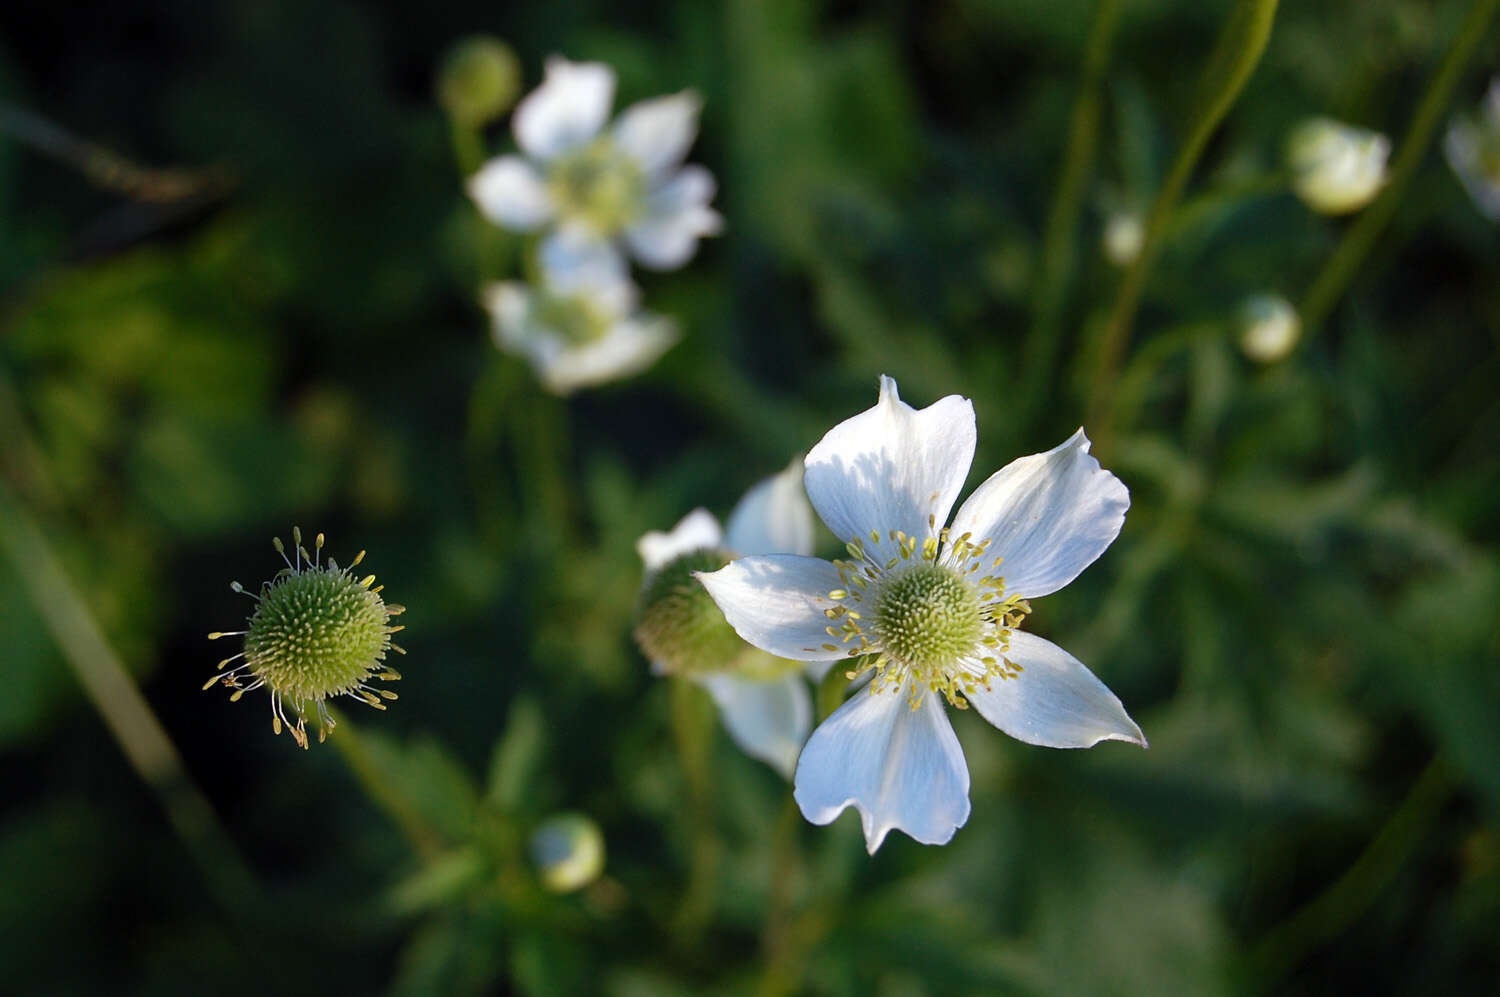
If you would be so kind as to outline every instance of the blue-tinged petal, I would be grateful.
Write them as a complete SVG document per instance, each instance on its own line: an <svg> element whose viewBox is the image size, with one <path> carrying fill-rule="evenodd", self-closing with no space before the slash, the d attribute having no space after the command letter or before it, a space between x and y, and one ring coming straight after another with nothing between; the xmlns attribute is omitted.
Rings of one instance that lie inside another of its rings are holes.
<svg viewBox="0 0 1500 997"><path fill-rule="evenodd" d="M690 90L641 101L625 109L614 126L613 131L616 144L637 162L648 178L654 180L682 162L698 133L698 121L702 103L701 98Z"/></svg>
<svg viewBox="0 0 1500 997"><path fill-rule="evenodd" d="M812 709L806 681L797 671L769 680L761 680L725 673L703 673L694 677L710 694L719 708L727 733L745 753L769 764L790 780L798 757L811 727Z"/></svg>
<svg viewBox="0 0 1500 997"><path fill-rule="evenodd" d="M696 573L735 631L747 642L778 657L799 661L831 660L847 656L847 647L825 631L832 621L825 613L837 605L827 594L843 585L834 564L816 558L792 555L767 555L740 558L714 573Z"/></svg>
<svg viewBox="0 0 1500 997"><path fill-rule="evenodd" d="M1051 451L1015 459L981 484L959 510L951 529L954 536L972 532L972 542L992 541L988 554L1004 558L996 572L1006 579L1006 590L1030 598L1042 597L1065 586L1099 556L1119 534L1130 501L1126 487L1089 454L1090 442L1081 428L1066 441Z"/></svg>
<svg viewBox="0 0 1500 997"><path fill-rule="evenodd" d="M875 853L890 830L900 830L923 844L946 844L969 817L969 775L962 751L937 693L924 692L917 709L912 709L906 691L871 692L868 688L855 694L815 730L800 757L795 776L794 796L805 817L814 824L830 824L847 806L855 806L860 814L868 852Z"/></svg>
<svg viewBox="0 0 1500 997"><path fill-rule="evenodd" d="M889 533L899 530L921 542L941 530L968 473L975 449L975 419L971 401L956 395L948 396L919 411L901 401L895 380L882 375L878 402L874 407L837 425L809 453L805 462L805 487L813 506L835 535L845 542L858 540L872 558L882 562L898 553ZM879 540L871 541L871 531L879 532Z"/></svg>
<svg viewBox="0 0 1500 997"><path fill-rule="evenodd" d="M637 550L643 561L647 572L655 571L679 556L696 550L719 547L723 542L723 536L716 518L704 508L698 508L689 513L668 532L650 530L637 541Z"/></svg>
<svg viewBox="0 0 1500 997"><path fill-rule="evenodd" d="M810 555L813 549L813 513L802 486L802 460L798 458L779 474L766 478L751 488L735 507L728 520L726 540L731 550L742 555L784 553Z"/></svg>
<svg viewBox="0 0 1500 997"><path fill-rule="evenodd" d="M544 162L584 144L598 135L608 117L615 90L615 75L613 69L602 63L575 63L554 55L546 61L544 82L518 104L512 118L512 126L517 143L527 155Z"/></svg>
<svg viewBox="0 0 1500 997"><path fill-rule="evenodd" d="M520 157L507 155L490 160L467 180L467 191L484 217L495 224L510 230L523 232L535 230L551 219L555 208L541 176L531 164Z"/></svg>
<svg viewBox="0 0 1500 997"><path fill-rule="evenodd" d="M1006 679L992 678L988 692L982 687L964 695L986 720L1009 735L1026 743L1055 748L1087 748L1105 740L1120 740L1147 747L1147 741L1118 698L1089 669L1062 648L1042 638L1020 631L1012 633L1005 658L1022 667L1019 677Z"/></svg>
<svg viewBox="0 0 1500 997"><path fill-rule="evenodd" d="M645 215L626 229L625 240L633 255L643 266L655 270L671 270L681 267L694 255L700 238L720 233L723 225L722 217L709 205L717 186L710 172L699 165L690 165L683 168L663 184L648 194Z"/></svg>

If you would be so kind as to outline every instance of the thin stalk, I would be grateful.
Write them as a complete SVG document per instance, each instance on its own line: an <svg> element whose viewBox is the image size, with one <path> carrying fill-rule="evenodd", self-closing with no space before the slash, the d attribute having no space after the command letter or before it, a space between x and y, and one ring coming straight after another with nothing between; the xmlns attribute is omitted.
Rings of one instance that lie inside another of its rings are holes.
<svg viewBox="0 0 1500 997"><path fill-rule="evenodd" d="M1089 423L1097 426L1096 452L1107 437L1106 424L1115 374L1123 355L1146 282L1155 263L1175 209L1209 141L1244 88L1265 50L1277 10L1279 0L1240 0L1224 26L1198 89L1206 96L1191 123L1185 140L1147 217L1142 247L1123 277L1099 342L1088 403Z"/></svg>
<svg viewBox="0 0 1500 997"><path fill-rule="evenodd" d="M701 934L714 907L721 852L720 843L714 827L710 754L713 742L713 719L706 694L687 679L676 678L671 681L671 715L675 740L689 794L687 813L690 826L690 865L689 882L674 921L675 932L690 947Z"/></svg>
<svg viewBox="0 0 1500 997"><path fill-rule="evenodd" d="M0 477L0 550L4 551L87 696L133 768L158 799L172 827L197 862L211 891L227 911L241 911L259 899L262 892L202 791L195 785L163 726L99 628L83 598L67 576L43 534L6 482Z"/></svg>
<svg viewBox="0 0 1500 997"><path fill-rule="evenodd" d="M1057 325L1076 256L1076 239L1084 192L1095 162L1102 105L1102 81L1119 17L1120 0L1099 0L1086 46L1078 92L1072 111L1061 175L1048 216L1044 239L1041 265L1024 354L1023 399L1019 410L1029 419L1048 390L1061 345Z"/></svg>
<svg viewBox="0 0 1500 997"><path fill-rule="evenodd" d="M436 858L442 849L441 836L427 824L420 812L391 782L371 754L357 726L350 722L344 714L330 706L329 711L336 723L336 728L327 738L348 766L363 792L386 813L418 854L427 862Z"/></svg>
<svg viewBox="0 0 1500 997"><path fill-rule="evenodd" d="M1404 192L1431 145L1433 134L1452 97L1454 91L1498 7L1500 0L1475 0L1439 68L1431 80L1394 159L1386 188L1352 225L1306 293L1299 309L1303 332L1302 342L1307 342L1327 318L1396 211Z"/></svg>
<svg viewBox="0 0 1500 997"><path fill-rule="evenodd" d="M775 829L771 878L768 895L767 912L761 940L766 967L759 990L764 997L797 992L799 980L798 940L792 931L792 918L795 908L792 888L801 868L802 860L798 836L802 821L800 809L789 793Z"/></svg>
<svg viewBox="0 0 1500 997"><path fill-rule="evenodd" d="M1310 953L1335 938L1375 903L1381 893L1406 863L1427 834L1456 787L1456 779L1441 754L1432 758L1405 798L1345 873L1321 894L1270 931L1251 951L1251 963L1263 984L1270 984L1296 968Z"/></svg>

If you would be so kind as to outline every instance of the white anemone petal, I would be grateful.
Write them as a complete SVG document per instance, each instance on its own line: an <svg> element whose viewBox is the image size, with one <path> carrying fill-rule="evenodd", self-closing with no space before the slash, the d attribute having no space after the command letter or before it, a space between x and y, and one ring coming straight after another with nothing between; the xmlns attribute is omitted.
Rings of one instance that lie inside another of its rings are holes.
<svg viewBox="0 0 1500 997"><path fill-rule="evenodd" d="M837 605L827 594L843 584L834 565L817 558L785 554L743 557L714 572L696 574L738 634L749 643L776 656L801 661L831 660L847 656L847 648L825 631L830 622L825 611Z"/></svg>
<svg viewBox="0 0 1500 997"><path fill-rule="evenodd" d="M702 101L695 92L685 91L680 93L642 101L632 105L621 113L613 129L616 144L637 162L648 178L655 178L681 163L696 137Z"/></svg>
<svg viewBox="0 0 1500 997"><path fill-rule="evenodd" d="M530 322L531 308L531 291L526 285L513 281L491 283L481 291L481 303L492 318L492 333L497 345L506 350L517 351L533 338L535 331Z"/></svg>
<svg viewBox="0 0 1500 997"><path fill-rule="evenodd" d="M512 121L515 138L523 151L537 160L548 161L593 139L601 130L608 116L615 90L615 75L613 69L602 63L575 63L554 55L546 61L544 82L517 104Z"/></svg>
<svg viewBox="0 0 1500 997"><path fill-rule="evenodd" d="M604 337L587 345L568 347L559 351L544 364L540 372L544 384L554 393L566 394L583 387L589 387L621 379L646 369L678 340L678 331L670 320L643 314L615 324Z"/></svg>
<svg viewBox="0 0 1500 997"><path fill-rule="evenodd" d="M525 232L539 228L553 216L554 206L542 177L530 163L520 157L508 155L490 160L468 179L466 186L470 196L486 219L506 229Z"/></svg>
<svg viewBox="0 0 1500 997"><path fill-rule="evenodd" d="M988 555L1005 558L995 572L1006 579L1006 590L1030 598L1041 597L1064 587L1098 557L1119 534L1130 499L1125 486L1088 453L1090 442L1081 428L1066 441L1051 451L1015 459L981 484L960 509L950 530L955 537L971 531L973 543L991 539Z"/></svg>
<svg viewBox="0 0 1500 997"><path fill-rule="evenodd" d="M814 824L830 824L847 806L855 806L860 814L868 851L873 855L891 829L901 830L923 844L945 844L969 817L969 775L962 751L937 693L925 692L916 710L911 708L906 691L887 690L877 693L857 692L814 731L801 755L796 771L794 796L805 817Z"/></svg>
<svg viewBox="0 0 1500 997"><path fill-rule="evenodd" d="M1026 743L1052 748L1087 748L1105 740L1120 740L1146 747L1147 741L1118 698L1089 669L1062 648L1042 638L1020 631L1012 633L1005 657L1023 668L1018 677L1007 679L992 678L988 692L982 687L964 695L984 718L1007 734Z"/></svg>
<svg viewBox="0 0 1500 997"><path fill-rule="evenodd" d="M975 449L975 419L971 401L954 394L918 411L900 400L895 380L882 375L877 405L843 422L828 432L806 457L805 485L811 502L829 528L843 541L857 540L876 561L884 561L898 552L889 532L899 530L920 541L940 531L968 473ZM879 531L879 541L872 541L870 531Z"/></svg>
<svg viewBox="0 0 1500 997"><path fill-rule="evenodd" d="M625 239L632 253L642 265L655 270L671 270L682 266L693 256L701 237L717 234L722 228L722 217L708 205L715 193L715 182L711 174L701 166L689 165L648 195L645 215L626 230Z"/></svg>
<svg viewBox="0 0 1500 997"><path fill-rule="evenodd" d="M639 302L639 290L630 280L626 261L612 244L576 227L563 226L542 240L538 257L543 277L550 292L559 295L581 295L587 297L600 314L620 321L634 312Z"/></svg>
<svg viewBox="0 0 1500 997"><path fill-rule="evenodd" d="M689 513L668 532L650 530L637 541L637 550L648 572L655 571L680 555L706 548L714 548L723 545L723 536L718 521L706 509L698 508Z"/></svg>
<svg viewBox="0 0 1500 997"><path fill-rule="evenodd" d="M736 506L728 519L726 537L729 548L740 555L786 553L809 555L813 549L813 513L802 486L803 469L800 457L780 473L764 479L749 490Z"/></svg>
<svg viewBox="0 0 1500 997"><path fill-rule="evenodd" d="M811 728L812 707L806 682L798 672L792 672L782 677L766 681L724 673L708 673L694 677L710 694L719 708L726 730L735 742L746 754L766 762L788 779L792 777L798 756Z"/></svg>

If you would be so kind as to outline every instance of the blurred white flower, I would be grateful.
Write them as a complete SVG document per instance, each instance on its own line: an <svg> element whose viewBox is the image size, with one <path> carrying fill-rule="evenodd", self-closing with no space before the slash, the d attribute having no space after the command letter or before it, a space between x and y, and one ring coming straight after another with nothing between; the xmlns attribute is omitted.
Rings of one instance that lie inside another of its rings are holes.
<svg viewBox="0 0 1500 997"><path fill-rule="evenodd" d="M1445 139L1444 148L1449 163L1482 213L1491 220L1500 221L1500 77L1491 82L1485 101L1475 117L1456 120L1450 127Z"/></svg>
<svg viewBox="0 0 1500 997"><path fill-rule="evenodd" d="M1124 267L1133 262L1139 254L1144 242L1144 221L1139 213L1131 211L1116 211L1109 214L1106 220L1102 238L1102 245L1105 256L1115 266Z"/></svg>
<svg viewBox="0 0 1500 997"><path fill-rule="evenodd" d="M854 695L815 730L797 762L794 795L808 821L827 825L851 804L860 811L868 850L873 853L893 828L927 844L945 844L970 815L968 768L942 703L975 707L985 719L1018 740L1050 747L1089 747L1108 739L1147 743L1119 701L1087 668L1060 647L1018 629L1034 599L1064 587L1105 550L1121 529L1129 500L1125 487L1092 457L1082 429L1048 453L1019 458L990 477L964 503L950 527L943 525L970 469L977 435L971 401L951 395L920 411L901 402L894 379L882 377L877 406L833 428L805 458L807 495L825 523L846 543L850 559L831 562L795 555L747 556L700 578L740 637L776 656L829 663L868 654L855 671L874 671L867 687Z"/></svg>
<svg viewBox="0 0 1500 997"><path fill-rule="evenodd" d="M673 322L663 317L638 310L638 290L627 278L623 262L607 245L566 237L547 241L539 256L540 282L536 287L512 281L491 284L482 292L482 302L492 318L494 339L502 349L528 358L547 389L559 394L620 379L648 368L679 338Z"/></svg>
<svg viewBox="0 0 1500 997"><path fill-rule="evenodd" d="M1314 118L1302 122L1293 131L1287 144L1287 158L1295 193L1314 210L1326 214L1344 214L1359 210L1372 200L1386 183L1390 142L1384 135L1326 118Z"/></svg>
<svg viewBox="0 0 1500 997"><path fill-rule="evenodd" d="M523 155L503 155L488 162L468 182L468 191L485 217L501 227L529 233L549 226L555 232L610 243L621 240L641 265L658 270L678 269L694 255L699 238L720 232L723 220L709 205L715 191L714 177L702 166L681 164L697 133L701 99L689 91L642 101L626 109L609 129L605 128L615 90L614 69L601 63L574 63L555 55L547 61L545 81L518 104L512 119L513 134Z"/></svg>
<svg viewBox="0 0 1500 997"><path fill-rule="evenodd" d="M827 664L808 669L799 661L779 658L748 646L737 637L693 573L698 570L713 570L739 555L775 553L810 554L813 548L813 514L803 491L800 459L781 472L758 483L736 505L723 532L714 517L701 507L688 515L667 533L652 530L636 545L647 570L635 636L658 674L676 674L700 684L715 701L728 734L744 752L770 764L789 779L812 724L812 706L803 671L821 679Z"/></svg>
<svg viewBox="0 0 1500 997"><path fill-rule="evenodd" d="M1250 359L1267 364L1280 361L1290 354L1300 335L1300 319L1294 307L1282 296L1271 294L1258 294L1247 299L1241 308L1240 323L1240 347Z"/></svg>

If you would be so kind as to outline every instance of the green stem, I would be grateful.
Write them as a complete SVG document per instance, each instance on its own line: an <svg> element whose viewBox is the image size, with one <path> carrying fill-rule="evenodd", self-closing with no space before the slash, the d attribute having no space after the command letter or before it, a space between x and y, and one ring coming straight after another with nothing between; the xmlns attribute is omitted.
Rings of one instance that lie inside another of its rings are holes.
<svg viewBox="0 0 1500 997"><path fill-rule="evenodd" d="M1262 983L1269 985L1297 967L1309 953L1333 939L1371 906L1425 838L1456 786L1455 777L1440 754L1430 761L1400 806L1396 809L1348 870L1320 895L1269 932L1253 949L1250 957Z"/></svg>
<svg viewBox="0 0 1500 997"><path fill-rule="evenodd" d="M485 154L483 138L479 130L450 116L450 142L461 177L468 178L478 171L484 162Z"/></svg>
<svg viewBox="0 0 1500 997"><path fill-rule="evenodd" d="M426 823L417 807L400 793L370 753L358 728L341 712L329 707L330 714L336 722L336 728L327 738L348 766L363 792L386 813L419 855L428 862L438 855L442 847L441 836Z"/></svg>
<svg viewBox="0 0 1500 997"><path fill-rule="evenodd" d="M1478 0L1469 11L1443 61L1428 86L1394 160L1388 184L1377 199L1359 215L1308 290L1299 309L1303 331L1302 342L1306 342L1325 321L1394 214L1406 188L1427 153L1436 128L1451 99L1454 90L1500 4L1500 0Z"/></svg>
<svg viewBox="0 0 1500 997"><path fill-rule="evenodd" d="M758 992L766 997L797 992L800 977L797 938L792 931L793 897L792 887L802 865L797 833L803 821L800 810L792 796L788 795L775 831L771 879L769 889L766 920L762 933L762 948L767 967Z"/></svg>
<svg viewBox="0 0 1500 997"><path fill-rule="evenodd" d="M1029 420L1047 393L1061 345L1058 333L1058 321L1076 254L1076 236L1083 203L1083 193L1094 165L1102 104L1102 81L1121 8L1119 0L1099 0L1085 51L1080 86L1072 112L1062 172L1048 216L1043 246L1042 261L1024 354L1023 399L1019 409Z"/></svg>
<svg viewBox="0 0 1500 997"><path fill-rule="evenodd" d="M684 943L691 947L701 935L714 907L720 856L720 846L713 819L710 752L713 744L713 711L705 693L687 679L675 678L670 681L673 731L689 794L688 816L691 836L689 882L673 925Z"/></svg>
<svg viewBox="0 0 1500 997"><path fill-rule="evenodd" d="M1147 217L1142 249L1123 277L1098 345L1088 405L1089 423L1097 426L1096 453L1107 436L1107 418L1115 373L1122 358L1147 279L1156 260L1176 206L1209 141L1243 89L1264 52L1277 11L1278 0L1239 0L1223 29L1199 87L1205 97L1190 126L1183 145Z"/></svg>
<svg viewBox="0 0 1500 997"><path fill-rule="evenodd" d="M81 595L69 580L46 538L5 482L0 477L0 544L90 701L133 768L156 795L172 827L201 868L209 888L227 911L242 910L260 897L260 889L205 796L193 782L169 736L99 628Z"/></svg>

